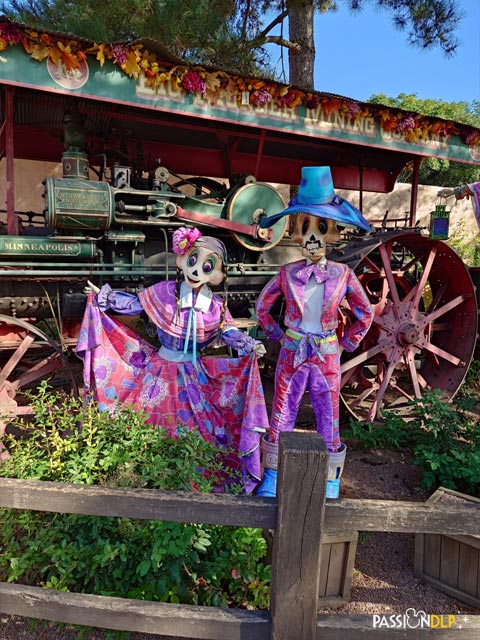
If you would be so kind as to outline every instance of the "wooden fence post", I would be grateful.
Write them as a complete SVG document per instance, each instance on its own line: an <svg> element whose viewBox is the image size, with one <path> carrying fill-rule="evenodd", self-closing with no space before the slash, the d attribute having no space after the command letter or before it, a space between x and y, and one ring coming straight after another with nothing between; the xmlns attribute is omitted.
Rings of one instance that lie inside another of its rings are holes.
<svg viewBox="0 0 480 640"><path fill-rule="evenodd" d="M278 519L273 544L271 595L272 640L315 640L316 636L318 601L320 557L321 547L320 542L324 518L328 454L324 441L319 435L292 432L280 434L278 480Z"/></svg>

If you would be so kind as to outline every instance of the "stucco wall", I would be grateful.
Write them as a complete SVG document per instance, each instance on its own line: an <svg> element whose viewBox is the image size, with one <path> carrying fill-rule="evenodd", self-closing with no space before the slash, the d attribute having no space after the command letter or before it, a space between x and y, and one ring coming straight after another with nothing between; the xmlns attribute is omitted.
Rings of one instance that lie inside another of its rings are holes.
<svg viewBox="0 0 480 640"><path fill-rule="evenodd" d="M42 196L44 188L41 181L47 176L58 177L62 176L61 164L56 163L34 162L29 162L22 160L14 160L15 189L15 209L18 211L31 211L42 212L45 206ZM5 159L0 164L0 209L6 210L6 179L5 177L6 165ZM1 213L1 220L5 222L5 214Z"/></svg>

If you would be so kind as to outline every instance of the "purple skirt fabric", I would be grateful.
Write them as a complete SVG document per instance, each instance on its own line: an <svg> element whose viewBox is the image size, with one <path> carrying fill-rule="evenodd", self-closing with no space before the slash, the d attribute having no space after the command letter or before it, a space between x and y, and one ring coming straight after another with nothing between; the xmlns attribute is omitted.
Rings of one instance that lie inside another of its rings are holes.
<svg viewBox="0 0 480 640"><path fill-rule="evenodd" d="M159 356L155 348L116 319L101 311L90 296L84 316L76 351L84 362L84 378L85 394L99 402L101 409L111 409L127 403L145 411L151 424L163 427L171 436L175 436L185 429L198 431L206 441L210 441L226 449L225 463L242 472L244 491L250 494L261 478L259 443L262 434L268 430L268 417L257 360L254 353L238 358L199 356L195 367L192 362L172 362Z"/></svg>

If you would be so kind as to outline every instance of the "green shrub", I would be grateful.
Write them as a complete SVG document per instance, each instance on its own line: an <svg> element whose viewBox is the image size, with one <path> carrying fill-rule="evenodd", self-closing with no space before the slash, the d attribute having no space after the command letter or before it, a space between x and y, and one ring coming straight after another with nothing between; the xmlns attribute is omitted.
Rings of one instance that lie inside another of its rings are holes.
<svg viewBox="0 0 480 640"><path fill-rule="evenodd" d="M459 226L453 235L446 242L451 246L461 258L464 263L468 266L475 267L480 264L480 241L478 237L473 237L464 223L459 225Z"/></svg>
<svg viewBox="0 0 480 640"><path fill-rule="evenodd" d="M158 601L206 605L269 608L270 567L260 562L266 554L266 544L260 530L252 529L49 513L2 509L0 513L0 581L15 581L62 590ZM25 437L7 437L6 443L12 458L0 464L0 475L25 479L192 491L213 491L217 473L229 481L234 492L238 478L222 464L223 451L204 441L197 433L181 430L178 439L170 438L161 430L145 423L146 415L127 406L112 414L100 411L92 404L84 406L81 401L52 394L46 385L42 385L37 396L32 399L34 418Z"/></svg>
<svg viewBox="0 0 480 640"><path fill-rule="evenodd" d="M442 486L480 497L480 434L472 408L472 403L478 402L478 394L475 399L466 394L455 403L446 403L439 390L425 391L421 400L415 400L410 403L412 411L407 420L392 412L384 411L382 424L364 423L351 421L350 428L342 434L346 440L354 439L360 446L371 449L390 449L407 450L411 452L413 464L418 466L422 472L422 486L428 489Z"/></svg>

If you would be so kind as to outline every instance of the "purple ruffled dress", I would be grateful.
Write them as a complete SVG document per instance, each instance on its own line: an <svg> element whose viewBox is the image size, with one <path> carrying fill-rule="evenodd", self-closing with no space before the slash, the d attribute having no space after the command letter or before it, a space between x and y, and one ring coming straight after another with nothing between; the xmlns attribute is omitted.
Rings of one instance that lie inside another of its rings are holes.
<svg viewBox="0 0 480 640"><path fill-rule="evenodd" d="M219 337L223 300L204 285L198 295L182 282L179 305L175 293L175 281L165 281L143 290L138 296L114 291L106 284L97 296L90 294L81 329L76 351L83 360L85 393L99 402L103 410L127 403L146 411L150 423L163 427L172 436L178 435L185 429L198 431L203 438L226 449L225 464L241 471L245 493L250 493L261 479L259 440L268 429L268 415L256 355L252 350L256 341L234 327L231 315L226 310L223 331ZM109 309L123 315L133 316L145 312L156 326L161 345L159 351L117 319L104 312ZM200 351L220 337L221 342L239 352L239 357L203 356Z"/></svg>

